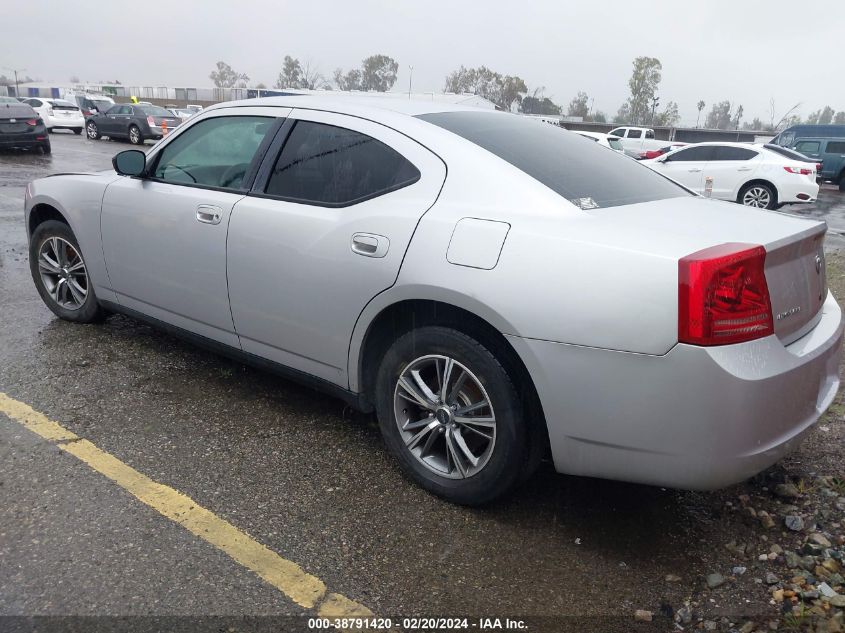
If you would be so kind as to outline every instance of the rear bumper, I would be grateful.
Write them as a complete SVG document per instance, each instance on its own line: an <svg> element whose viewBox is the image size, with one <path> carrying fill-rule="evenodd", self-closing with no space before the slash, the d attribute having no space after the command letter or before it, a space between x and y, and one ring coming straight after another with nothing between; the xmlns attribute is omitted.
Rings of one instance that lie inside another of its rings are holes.
<svg viewBox="0 0 845 633"><path fill-rule="evenodd" d="M0 135L0 147L6 148L19 147L33 147L48 143L46 136L46 128L44 131L37 134L32 133L28 134ZM38 137L44 137L43 139Z"/></svg>
<svg viewBox="0 0 845 633"><path fill-rule="evenodd" d="M65 117L49 116L44 119L47 129L80 129L85 127L85 120L83 116L75 117Z"/></svg>
<svg viewBox="0 0 845 633"><path fill-rule="evenodd" d="M810 178L796 177L794 183L782 184L778 186L778 202L782 204L801 203L808 203L815 202L818 196L819 190L819 184Z"/></svg>
<svg viewBox="0 0 845 633"><path fill-rule="evenodd" d="M742 481L770 466L794 448L832 402L839 387L839 364L843 334L842 313L834 298L829 293L816 328L786 347L774 336L747 343L708 348L679 344L664 356L653 356L508 337L531 371L545 413L555 466L559 472L688 489L714 489Z"/></svg>

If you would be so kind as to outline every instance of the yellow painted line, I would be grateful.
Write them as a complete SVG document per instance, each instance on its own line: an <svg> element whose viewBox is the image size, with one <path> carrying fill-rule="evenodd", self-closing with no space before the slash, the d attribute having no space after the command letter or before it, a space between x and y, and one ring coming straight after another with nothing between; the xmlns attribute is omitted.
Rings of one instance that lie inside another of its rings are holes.
<svg viewBox="0 0 845 633"><path fill-rule="evenodd" d="M372 612L362 605L336 593L327 593L326 585L318 578L306 572L298 565L274 552L228 522L201 506L189 497L168 486L158 483L86 440L81 438L27 405L0 392L0 412L46 440L54 442L58 448L74 456L130 493L142 502L203 540L223 551L235 561L258 575L300 606L317 610L318 615L325 617L371 616Z"/></svg>

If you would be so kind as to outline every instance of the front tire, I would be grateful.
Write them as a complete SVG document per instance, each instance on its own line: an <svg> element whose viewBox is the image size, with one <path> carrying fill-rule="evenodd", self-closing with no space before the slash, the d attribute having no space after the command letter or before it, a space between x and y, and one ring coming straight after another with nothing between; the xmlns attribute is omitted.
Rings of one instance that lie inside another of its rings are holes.
<svg viewBox="0 0 845 633"><path fill-rule="evenodd" d="M843 172L840 176L838 187L839 187L839 191L844 192L845 192L845 172Z"/></svg>
<svg viewBox="0 0 845 633"><path fill-rule="evenodd" d="M776 208L778 203L777 198L777 194L773 187L765 183L751 183L742 188L738 196L737 202L746 206L770 210Z"/></svg>
<svg viewBox="0 0 845 633"><path fill-rule="evenodd" d="M82 131L82 128L73 128L73 131L75 135L81 135Z"/></svg>
<svg viewBox="0 0 845 633"><path fill-rule="evenodd" d="M97 301L78 242L69 227L64 223L53 220L49 220L37 226L30 240L29 251L30 268L32 277L40 296L49 309L60 318L71 321L85 323L94 322L103 319L104 313Z"/></svg>
<svg viewBox="0 0 845 633"><path fill-rule="evenodd" d="M385 355L379 369L376 386L376 409L382 434L388 449L406 475L425 489L452 502L467 505L482 505L506 494L520 481L528 459L528 435L523 417L524 408L511 378L493 353L473 338L452 328L429 326L413 330L398 338Z"/></svg>
<svg viewBox="0 0 845 633"><path fill-rule="evenodd" d="M92 140L97 140L101 138L101 134L99 132L97 125L93 121L89 121L86 126L86 130L88 138Z"/></svg>
<svg viewBox="0 0 845 633"><path fill-rule="evenodd" d="M139 145L143 144L144 140L140 130L136 125L131 125L128 130L128 134L129 142L135 145Z"/></svg>

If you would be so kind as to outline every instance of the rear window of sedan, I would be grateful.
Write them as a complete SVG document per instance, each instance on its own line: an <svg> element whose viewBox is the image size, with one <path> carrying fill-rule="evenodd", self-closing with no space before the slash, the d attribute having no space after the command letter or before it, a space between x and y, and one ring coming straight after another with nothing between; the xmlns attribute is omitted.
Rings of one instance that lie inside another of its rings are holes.
<svg viewBox="0 0 845 633"><path fill-rule="evenodd" d="M136 107L140 110L146 115L150 116L167 117L172 117L173 115L171 112L162 107L153 105L141 105Z"/></svg>
<svg viewBox="0 0 845 633"><path fill-rule="evenodd" d="M604 208L693 195L685 189L647 167L617 152L612 152L578 135L550 125L544 125L517 115L487 112L448 112L418 115L419 118L456 134L491 152L537 180L582 209Z"/></svg>

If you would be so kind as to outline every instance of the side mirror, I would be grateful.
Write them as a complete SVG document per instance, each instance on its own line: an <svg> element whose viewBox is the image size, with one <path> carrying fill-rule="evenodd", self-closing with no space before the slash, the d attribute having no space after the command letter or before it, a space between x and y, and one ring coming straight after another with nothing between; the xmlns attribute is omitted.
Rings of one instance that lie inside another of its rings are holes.
<svg viewBox="0 0 845 633"><path fill-rule="evenodd" d="M143 175L146 167L146 157L143 151L137 150L125 150L115 155L112 160L112 164L116 172L121 175L132 176L139 176Z"/></svg>

